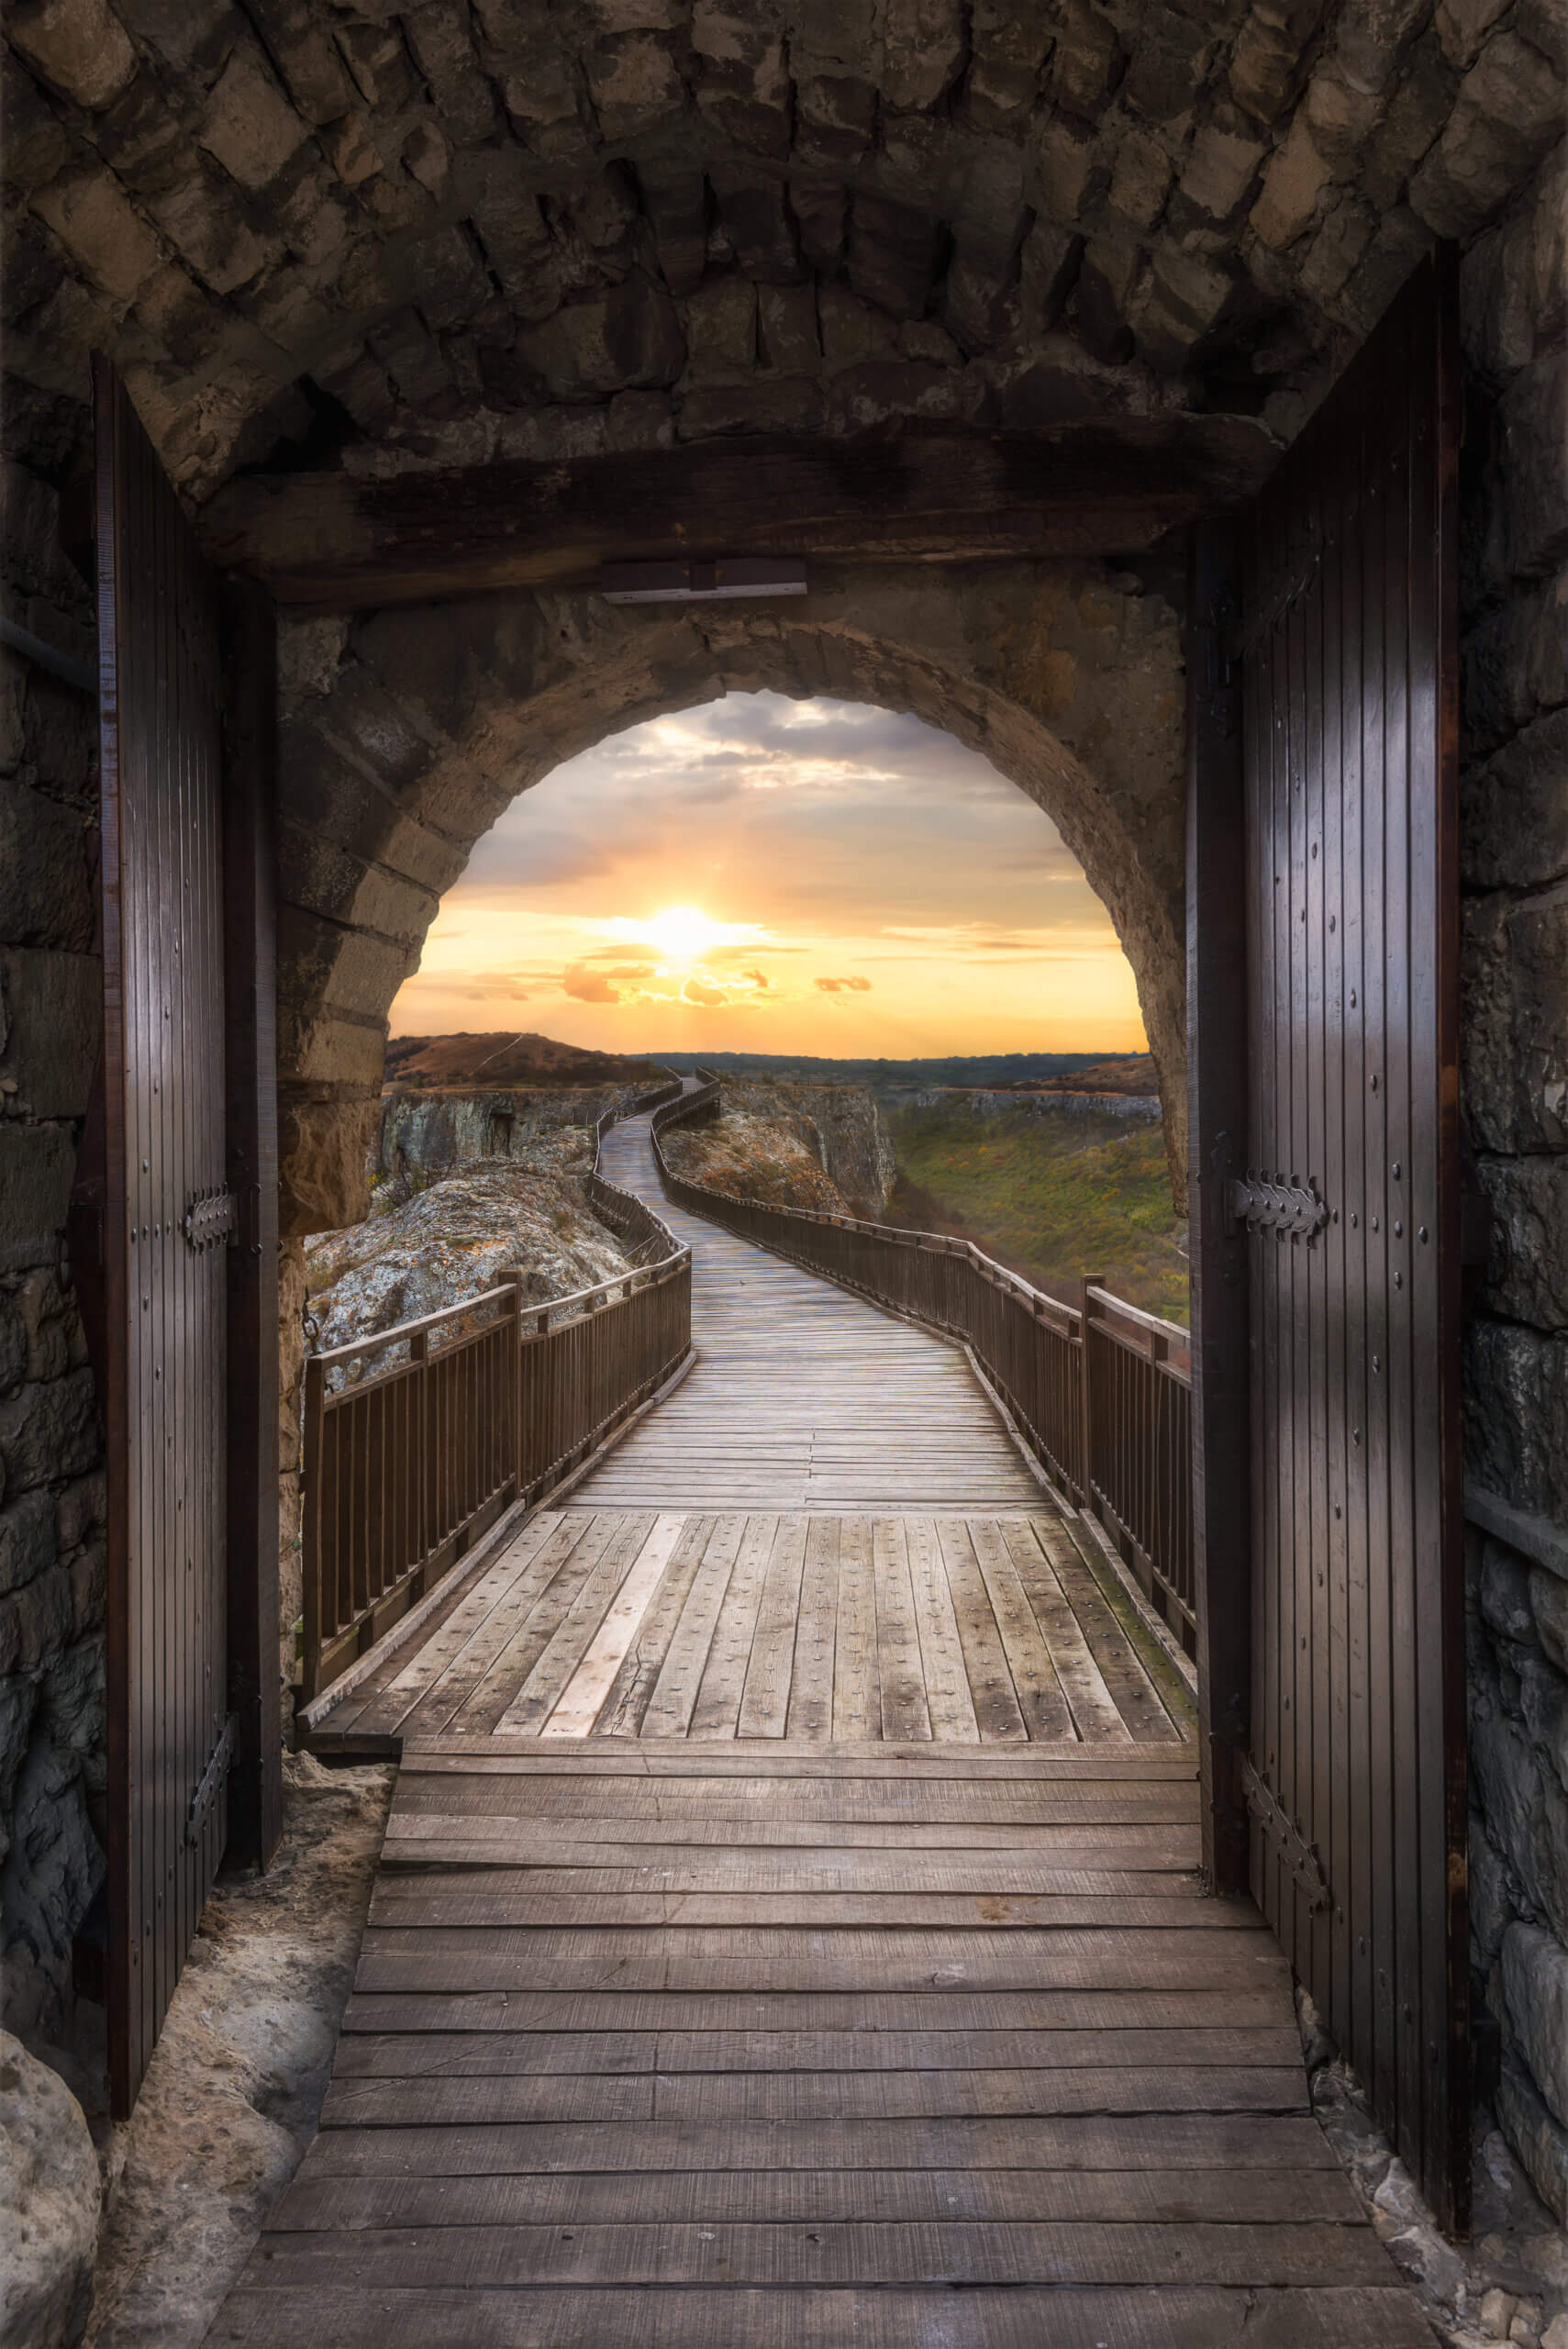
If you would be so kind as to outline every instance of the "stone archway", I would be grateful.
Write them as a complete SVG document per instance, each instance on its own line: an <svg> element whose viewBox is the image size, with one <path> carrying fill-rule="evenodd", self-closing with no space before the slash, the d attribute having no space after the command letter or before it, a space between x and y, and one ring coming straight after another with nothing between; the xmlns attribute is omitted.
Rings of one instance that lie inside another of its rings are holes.
<svg viewBox="0 0 1568 2349"><path fill-rule="evenodd" d="M617 609L590 596L489 597L291 626L284 632L280 1013L285 1229L298 1234L354 1220L365 1211L364 1160L382 1074L386 1015L439 902L479 838L523 788L609 733L736 689L832 696L909 712L981 752L1050 813L1110 914L1133 971L1165 1102L1173 1188L1181 1198L1184 1153L1184 708L1179 618L1172 581L1083 562L932 569L911 565L820 576L808 597L773 604Z"/></svg>

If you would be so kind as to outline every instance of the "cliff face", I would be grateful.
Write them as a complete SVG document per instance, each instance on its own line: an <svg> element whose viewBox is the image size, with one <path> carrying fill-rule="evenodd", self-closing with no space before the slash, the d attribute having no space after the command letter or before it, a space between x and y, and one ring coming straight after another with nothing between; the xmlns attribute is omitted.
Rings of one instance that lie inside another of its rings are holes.
<svg viewBox="0 0 1568 2349"><path fill-rule="evenodd" d="M324 1350L478 1296L496 1284L504 1266L526 1266L525 1295L542 1302L592 1286L627 1268L618 1239L589 1211L579 1179L491 1161L461 1167L400 1202L386 1186L387 1205L357 1226L306 1243L306 1282Z"/></svg>
<svg viewBox="0 0 1568 2349"><path fill-rule="evenodd" d="M665 1152L673 1167L695 1182L767 1202L879 1219L884 1210L896 1171L893 1150L874 1098L862 1087L726 1082L721 1097L721 1115L710 1123L674 1126L665 1136Z"/></svg>
<svg viewBox="0 0 1568 2349"><path fill-rule="evenodd" d="M592 1164L593 1129L605 1108L625 1108L647 1088L645 1085L608 1085L584 1088L392 1092L384 1097L371 1165L372 1179L406 1176L420 1184L468 1162L511 1159L563 1172L584 1171Z"/></svg>

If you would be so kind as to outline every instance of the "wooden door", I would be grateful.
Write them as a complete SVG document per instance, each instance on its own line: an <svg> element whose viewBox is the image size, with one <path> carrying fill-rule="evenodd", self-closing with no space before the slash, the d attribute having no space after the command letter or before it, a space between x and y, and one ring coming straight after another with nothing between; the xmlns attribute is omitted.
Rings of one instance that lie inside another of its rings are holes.
<svg viewBox="0 0 1568 2349"><path fill-rule="evenodd" d="M1464 2224L1469 2158L1465 1728L1458 1406L1456 363L1452 271L1425 264L1281 466L1241 530L1241 749L1247 917L1248 1078L1243 1163L1229 1168L1224 1204L1245 1246L1249 1306L1251 1606L1250 1747L1240 1765L1254 1894L1400 2150L1446 2224Z"/></svg>
<svg viewBox="0 0 1568 2349"><path fill-rule="evenodd" d="M238 1738L228 1707L226 1569L227 1244L235 1219L226 1163L222 757L223 694L218 591L118 379L103 361L95 369L105 991L101 1372L108 1469L107 1993L112 2111L130 2111L225 1844L227 1777Z"/></svg>

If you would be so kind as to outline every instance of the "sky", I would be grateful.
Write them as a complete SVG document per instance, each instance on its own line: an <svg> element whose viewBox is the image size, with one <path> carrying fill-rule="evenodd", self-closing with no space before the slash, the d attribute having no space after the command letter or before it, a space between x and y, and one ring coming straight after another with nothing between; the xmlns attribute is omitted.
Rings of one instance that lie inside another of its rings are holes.
<svg viewBox="0 0 1568 2349"><path fill-rule="evenodd" d="M393 1035L533 1030L563 1041L613 1051L727 1051L900 1058L966 1052L1143 1050L1145 1040L1131 974L1104 909L1048 817L982 757L914 718L862 704L740 694L628 729L559 767L511 804L443 899L421 961L392 1008Z"/></svg>

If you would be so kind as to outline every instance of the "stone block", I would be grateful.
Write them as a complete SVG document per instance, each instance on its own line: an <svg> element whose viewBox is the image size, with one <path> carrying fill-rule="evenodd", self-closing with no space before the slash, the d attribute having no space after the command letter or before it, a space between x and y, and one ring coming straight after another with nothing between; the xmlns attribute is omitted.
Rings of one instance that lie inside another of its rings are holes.
<svg viewBox="0 0 1568 2349"><path fill-rule="evenodd" d="M326 1101L293 1098L286 1092L280 1102L280 1231L286 1239L341 1229L363 1220L371 1207L366 1162L379 1120L379 1099Z"/></svg>
<svg viewBox="0 0 1568 2349"><path fill-rule="evenodd" d="M21 1494L0 1508L0 1596L17 1591L48 1571L56 1558L55 1504L49 1491L39 1489Z"/></svg>
<svg viewBox="0 0 1568 2349"><path fill-rule="evenodd" d="M1337 177L1345 178L1358 172L1368 139L1383 112L1381 95L1352 83L1337 62L1331 60L1318 66L1307 86L1302 105L1314 147L1333 167Z"/></svg>
<svg viewBox="0 0 1568 2349"><path fill-rule="evenodd" d="M824 284L818 290L817 301L824 357L828 373L873 360L895 360L899 354L896 334L884 317L841 286Z"/></svg>
<svg viewBox="0 0 1568 2349"><path fill-rule="evenodd" d="M1383 118L1361 162L1361 184L1372 203L1386 209L1401 198L1409 176L1429 150L1448 118L1457 88L1457 77L1447 64L1436 38L1429 36L1418 43L1407 60L1404 76L1392 94Z"/></svg>
<svg viewBox="0 0 1568 2349"><path fill-rule="evenodd" d="M34 195L34 207L85 276L117 302L130 303L161 260L157 241L110 173L101 170L67 173Z"/></svg>
<svg viewBox="0 0 1568 2349"><path fill-rule="evenodd" d="M1410 182L1409 201L1413 209L1440 236L1453 238L1472 235L1527 177L1562 133L1564 85L1546 58L1510 31L1495 34L1462 82L1457 99L1441 136Z"/></svg>
<svg viewBox="0 0 1568 2349"><path fill-rule="evenodd" d="M201 165L162 195L148 198L148 207L161 231L195 271L217 293L227 295L252 279L282 254L282 239L260 233L241 211L235 192L214 169Z"/></svg>
<svg viewBox="0 0 1568 2349"><path fill-rule="evenodd" d="M1507 2136L1544 2203L1562 2225L1568 2226L1568 2132L1558 2124L1538 2092L1524 2065L1510 2053L1505 2056L1496 2099L1497 2116Z"/></svg>
<svg viewBox="0 0 1568 2349"><path fill-rule="evenodd" d="M1484 1157L1479 1165L1495 1219L1491 1255L1481 1299L1486 1310L1549 1331L1568 1326L1568 1153L1523 1157Z"/></svg>
<svg viewBox="0 0 1568 2349"><path fill-rule="evenodd" d="M94 1375L84 1367L55 1381L25 1385L17 1394L0 1403L0 1462L4 1463L6 1494L13 1497L60 1478L83 1475L95 1467L102 1450Z"/></svg>
<svg viewBox="0 0 1568 2349"><path fill-rule="evenodd" d="M1483 1148L1506 1153L1562 1149L1568 1141L1568 1070L1562 1066L1562 1006L1568 992L1568 883L1519 901L1497 893L1463 902L1461 974L1462 1010L1461 1045L1464 1097L1473 1136Z"/></svg>
<svg viewBox="0 0 1568 2349"><path fill-rule="evenodd" d="M1173 165L1164 144L1151 132L1133 127L1117 148L1107 198L1114 211L1135 228L1151 228L1163 210L1173 175Z"/></svg>
<svg viewBox="0 0 1568 2349"><path fill-rule="evenodd" d="M750 371L756 363L758 298L756 287L748 280L726 274L703 286L683 305L680 316L687 351L687 369L683 384L724 379Z"/></svg>
<svg viewBox="0 0 1568 2349"><path fill-rule="evenodd" d="M1480 1591L1481 1612L1492 1630L1509 1642L1534 1641L1534 1616L1529 1603L1528 1563L1500 1541L1487 1539L1483 1544Z"/></svg>
<svg viewBox="0 0 1568 2349"><path fill-rule="evenodd" d="M1529 1923L1515 1922L1504 1935L1501 1962L1507 2012L1517 2051L1523 2055L1537 2087L1559 2124L1568 2125L1568 1950L1551 1934Z"/></svg>
<svg viewBox="0 0 1568 2349"><path fill-rule="evenodd" d="M1181 180L1181 194L1185 202L1212 222L1229 222L1247 200L1266 151L1263 141L1239 130L1229 130L1211 121L1197 132Z"/></svg>
<svg viewBox="0 0 1568 2349"><path fill-rule="evenodd" d="M1529 1598L1537 1635L1547 1656L1562 1674L1568 1675L1568 1581L1544 1567L1534 1565L1529 1574Z"/></svg>
<svg viewBox="0 0 1568 2349"><path fill-rule="evenodd" d="M1434 12L1434 24L1444 55L1451 65L1462 72L1473 63L1485 38L1499 17L1506 13L1510 0L1439 0Z"/></svg>
<svg viewBox="0 0 1568 2349"><path fill-rule="evenodd" d="M828 390L828 429L842 434L871 430L895 418L951 421L969 413L975 391L961 371L917 362L883 362L873 361L836 373Z"/></svg>
<svg viewBox="0 0 1568 2349"><path fill-rule="evenodd" d="M821 355L815 285L794 287L764 286L758 289L759 330L762 363L781 375L807 375L819 371Z"/></svg>
<svg viewBox="0 0 1568 2349"><path fill-rule="evenodd" d="M1094 358L1108 368L1121 365L1132 353L1135 335L1128 318L1143 263L1141 252L1129 240L1106 234L1090 239L1084 249L1070 311L1078 336Z"/></svg>
<svg viewBox="0 0 1568 2349"><path fill-rule="evenodd" d="M1324 13L1323 0L1259 0L1249 14L1235 42L1229 71L1229 88L1236 102L1256 120L1267 124L1278 120L1296 94L1312 39Z"/></svg>
<svg viewBox="0 0 1568 2349"><path fill-rule="evenodd" d="M1568 1521L1568 1338L1478 1317L1471 1325L1465 1343L1465 1429L1467 1466L1477 1483L1516 1506L1560 1523Z"/></svg>
<svg viewBox="0 0 1568 2349"><path fill-rule="evenodd" d="M102 1545L98 1545L95 1561L97 1572L95 1628L85 1636L79 1636L52 1658L41 1676L37 1722L57 1749L80 1756L88 1785L101 1776L106 1742L102 1590L104 1564Z"/></svg>
<svg viewBox="0 0 1568 2349"><path fill-rule="evenodd" d="M1351 86L1367 93L1381 93L1388 87L1415 35L1428 18L1430 0L1345 0L1334 28L1334 59L1339 68Z"/></svg>
<svg viewBox="0 0 1568 2349"><path fill-rule="evenodd" d="M604 138L613 143L633 139L677 118L685 106L686 92L669 46L653 33L635 32L599 43L584 51L581 62Z"/></svg>
<svg viewBox="0 0 1568 2349"><path fill-rule="evenodd" d="M15 1294L26 1341L25 1377L36 1381L56 1378L86 1360L78 1311L73 1295L62 1287L55 1268L46 1265L25 1275Z"/></svg>
<svg viewBox="0 0 1568 2349"><path fill-rule="evenodd" d="M83 2110L58 2074L37 2061L11 2033L0 2031L0 2307L12 2349L63 2349L81 2339L92 2309L101 2199L97 2156Z"/></svg>
<svg viewBox="0 0 1568 2349"><path fill-rule="evenodd" d="M18 781L0 778L0 939L18 945L43 946L83 952L92 946L95 930L88 857L90 835L81 815Z"/></svg>
<svg viewBox="0 0 1568 2349"><path fill-rule="evenodd" d="M1038 159L1045 217L1059 228L1084 217L1095 178L1097 141L1085 128L1059 117L1047 123L1040 139Z"/></svg>
<svg viewBox="0 0 1568 2349"><path fill-rule="evenodd" d="M31 191L54 177L69 158L70 145L65 132L31 78L18 64L8 71L0 82L0 176L7 186Z"/></svg>
<svg viewBox="0 0 1568 2349"><path fill-rule="evenodd" d="M6 1289L0 1287L0 1394L9 1393L19 1385L27 1374L28 1353L28 1333L27 1321L17 1298Z"/></svg>
<svg viewBox="0 0 1568 2349"><path fill-rule="evenodd" d="M489 138L496 125L496 108L491 86L479 66L467 13L442 4L409 9L402 17L407 39L439 111L455 140L471 143Z"/></svg>
<svg viewBox="0 0 1568 2349"><path fill-rule="evenodd" d="M39 1119L74 1118L85 1113L102 1028L101 964L96 956L31 948L0 949L0 1081L12 1080L27 1114Z"/></svg>
<svg viewBox="0 0 1568 2349"><path fill-rule="evenodd" d="M723 228L742 273L761 283L788 284L799 281L802 272L795 224L780 184L758 179L748 172L714 167L708 175Z"/></svg>
<svg viewBox="0 0 1568 2349"><path fill-rule="evenodd" d="M306 121L318 127L336 120L349 111L353 102L353 93L340 56L321 28L307 0L256 0L249 12Z"/></svg>
<svg viewBox="0 0 1568 2349"><path fill-rule="evenodd" d="M1229 273L1197 254L1165 241L1154 251L1148 299L1137 320L1139 352L1162 373L1177 373L1191 361L1195 346L1218 325L1233 289Z"/></svg>
<svg viewBox="0 0 1568 2349"><path fill-rule="evenodd" d="M1299 112L1293 119L1284 143L1277 150L1267 169L1260 196L1250 216L1251 224L1263 244L1281 251L1294 243L1314 218L1320 196L1333 176L1332 167L1314 144L1305 115Z"/></svg>
<svg viewBox="0 0 1568 2349"><path fill-rule="evenodd" d="M1068 112L1088 120L1096 119L1121 76L1126 60L1112 20L1084 0L1069 0L1051 58L1051 87L1059 105Z"/></svg>
<svg viewBox="0 0 1568 2349"><path fill-rule="evenodd" d="M17 1672L36 1673L72 1639L73 1627L72 1590L69 1571L57 1564L0 1599L0 1675Z"/></svg>
<svg viewBox="0 0 1568 2349"><path fill-rule="evenodd" d="M680 296L693 292L702 281L706 262L706 184L700 170L688 169L667 172L642 171L639 177L643 207L652 228L662 273L671 292Z"/></svg>
<svg viewBox="0 0 1568 2349"><path fill-rule="evenodd" d="M95 112L106 107L130 82L137 69L136 54L120 20L102 0L20 0L7 14L7 38L49 83L76 103Z"/></svg>
<svg viewBox="0 0 1568 2349"><path fill-rule="evenodd" d="M1501 402L1499 459L1506 486L1507 560L1514 574L1532 578L1557 569L1568 556L1568 463L1563 462L1568 442L1568 351L1550 351L1519 373Z"/></svg>
<svg viewBox="0 0 1568 2349"><path fill-rule="evenodd" d="M965 12L961 0L887 0L883 13L883 54L879 78L886 104L906 110L931 108L939 103L962 72L966 50Z"/></svg>
<svg viewBox="0 0 1568 2349"><path fill-rule="evenodd" d="M558 398L570 401L594 398L622 389L673 384L684 367L685 349L675 310L667 293L638 269L618 287L599 297L573 304L539 327L528 329L519 336L519 347Z"/></svg>
<svg viewBox="0 0 1568 2349"><path fill-rule="evenodd" d="M305 125L272 76L261 54L247 46L235 50L209 98L199 134L200 143L241 186L253 191L264 187L281 173L308 135Z"/></svg>
<svg viewBox="0 0 1568 2349"><path fill-rule="evenodd" d="M0 1124L0 1272L24 1270L53 1261L63 1224L75 1167L75 1144L69 1129L58 1126L24 1126L10 1120Z"/></svg>
<svg viewBox="0 0 1568 2349"><path fill-rule="evenodd" d="M1487 1834L1481 1815L1473 1811L1470 1816L1468 1842L1469 1864L1469 1916L1472 1967L1485 1978L1497 1961L1504 1935L1517 1912L1508 1890L1507 1864Z"/></svg>
<svg viewBox="0 0 1568 2349"><path fill-rule="evenodd" d="M698 388L683 395L675 426L679 439L695 440L719 433L751 431L819 431L824 426L824 388L815 377L765 377L722 386Z"/></svg>

